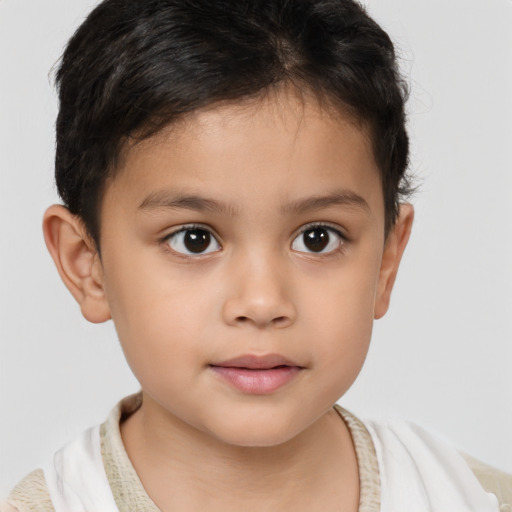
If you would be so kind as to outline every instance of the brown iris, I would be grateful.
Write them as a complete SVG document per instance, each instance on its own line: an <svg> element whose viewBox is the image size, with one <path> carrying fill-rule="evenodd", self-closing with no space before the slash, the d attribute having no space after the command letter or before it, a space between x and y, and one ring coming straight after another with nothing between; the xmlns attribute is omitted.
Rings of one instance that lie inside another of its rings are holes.
<svg viewBox="0 0 512 512"><path fill-rule="evenodd" d="M306 230L303 234L303 238L304 244L310 251L315 252L319 252L323 250L328 245L330 238L328 230L318 227Z"/></svg>
<svg viewBox="0 0 512 512"><path fill-rule="evenodd" d="M205 251L209 246L211 242L211 235L208 231L201 229L187 229L184 234L183 242L185 246L190 252L195 253L201 253Z"/></svg>

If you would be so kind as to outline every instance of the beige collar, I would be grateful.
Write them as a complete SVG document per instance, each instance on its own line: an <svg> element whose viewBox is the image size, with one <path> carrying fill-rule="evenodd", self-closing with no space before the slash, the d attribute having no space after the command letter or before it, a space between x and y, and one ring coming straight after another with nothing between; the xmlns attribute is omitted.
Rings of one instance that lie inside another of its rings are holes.
<svg viewBox="0 0 512 512"><path fill-rule="evenodd" d="M140 392L122 400L112 411L106 421L100 428L102 455L107 476L117 505L120 510L136 510L140 512L159 512L158 508L148 495L143 486L128 457L122 441L119 427L120 423L137 410L142 402L142 396ZM351 434L355 448L359 466L360 488L360 501L359 512L378 512L380 508L380 484L377 457L370 435L361 421L344 409L336 404L335 409L346 424Z"/></svg>

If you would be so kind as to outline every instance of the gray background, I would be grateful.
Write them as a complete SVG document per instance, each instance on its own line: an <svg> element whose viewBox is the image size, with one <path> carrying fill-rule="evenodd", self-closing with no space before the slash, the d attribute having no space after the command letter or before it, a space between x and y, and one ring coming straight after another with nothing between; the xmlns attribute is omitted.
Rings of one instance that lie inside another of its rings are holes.
<svg viewBox="0 0 512 512"><path fill-rule="evenodd" d="M508 0L367 0L369 11L391 34L403 59L401 64L413 87L409 106L413 168L423 184L415 200L417 215L414 232L400 273L390 313L376 324L373 343L365 370L341 403L362 416L406 417L446 437L455 446L512 473L512 227L512 99L512 2ZM56 200L52 176L56 100L48 75L69 36L95 2L83 0L0 0L0 494L45 460L67 440L91 424L101 422L120 397L138 389L126 366L112 325L89 325L57 276L43 243L40 226L44 208Z"/></svg>

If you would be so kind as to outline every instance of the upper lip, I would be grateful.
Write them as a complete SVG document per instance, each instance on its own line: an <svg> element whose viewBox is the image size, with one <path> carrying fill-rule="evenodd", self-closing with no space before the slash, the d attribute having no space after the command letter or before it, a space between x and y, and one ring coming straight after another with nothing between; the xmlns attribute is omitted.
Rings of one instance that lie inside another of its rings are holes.
<svg viewBox="0 0 512 512"><path fill-rule="evenodd" d="M279 354L255 355L247 354L224 361L212 363L211 366L231 368L262 369L269 369L281 366L297 367L302 368L302 366L287 358Z"/></svg>

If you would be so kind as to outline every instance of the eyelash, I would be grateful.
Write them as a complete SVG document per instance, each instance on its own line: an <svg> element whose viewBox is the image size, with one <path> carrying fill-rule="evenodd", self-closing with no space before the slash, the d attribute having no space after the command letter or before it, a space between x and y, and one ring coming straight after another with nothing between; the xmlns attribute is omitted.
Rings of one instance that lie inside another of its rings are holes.
<svg viewBox="0 0 512 512"><path fill-rule="evenodd" d="M303 254L315 255L318 257L326 257L341 253L346 249L346 245L349 241L348 237L341 231L339 227L328 222L312 222L301 227L299 231L294 234L293 241L295 241L300 235L304 235L308 231L317 228L321 228L325 230L335 234L340 240L340 246L333 250L326 253L314 252L308 252Z"/></svg>
<svg viewBox="0 0 512 512"><path fill-rule="evenodd" d="M327 222L313 222L303 226L293 235L292 244L300 236L312 229L321 228L336 235L340 240L340 247L326 253L316 252L295 251L304 254L311 254L319 256L327 256L341 252L345 249L345 244L349 241L346 235L337 227ZM166 250L185 258L195 259L218 251L217 250L204 253L190 254L179 252L172 249L169 245L169 241L181 233L188 231L198 230L207 231L220 247L222 247L218 240L219 238L215 232L208 226L200 224L189 224L181 226L161 239L160 242L166 246Z"/></svg>
<svg viewBox="0 0 512 512"><path fill-rule="evenodd" d="M211 236L214 241L220 246L219 238L215 232L212 229L205 225L199 224L187 224L179 227L179 228L163 237L160 241L164 246L166 250L172 252L172 254L177 255L184 258L192 259L196 259L200 257L211 253L212 251L205 253L189 254L180 252L173 249L170 246L169 242L175 237L180 234L188 231L199 230L208 232Z"/></svg>

